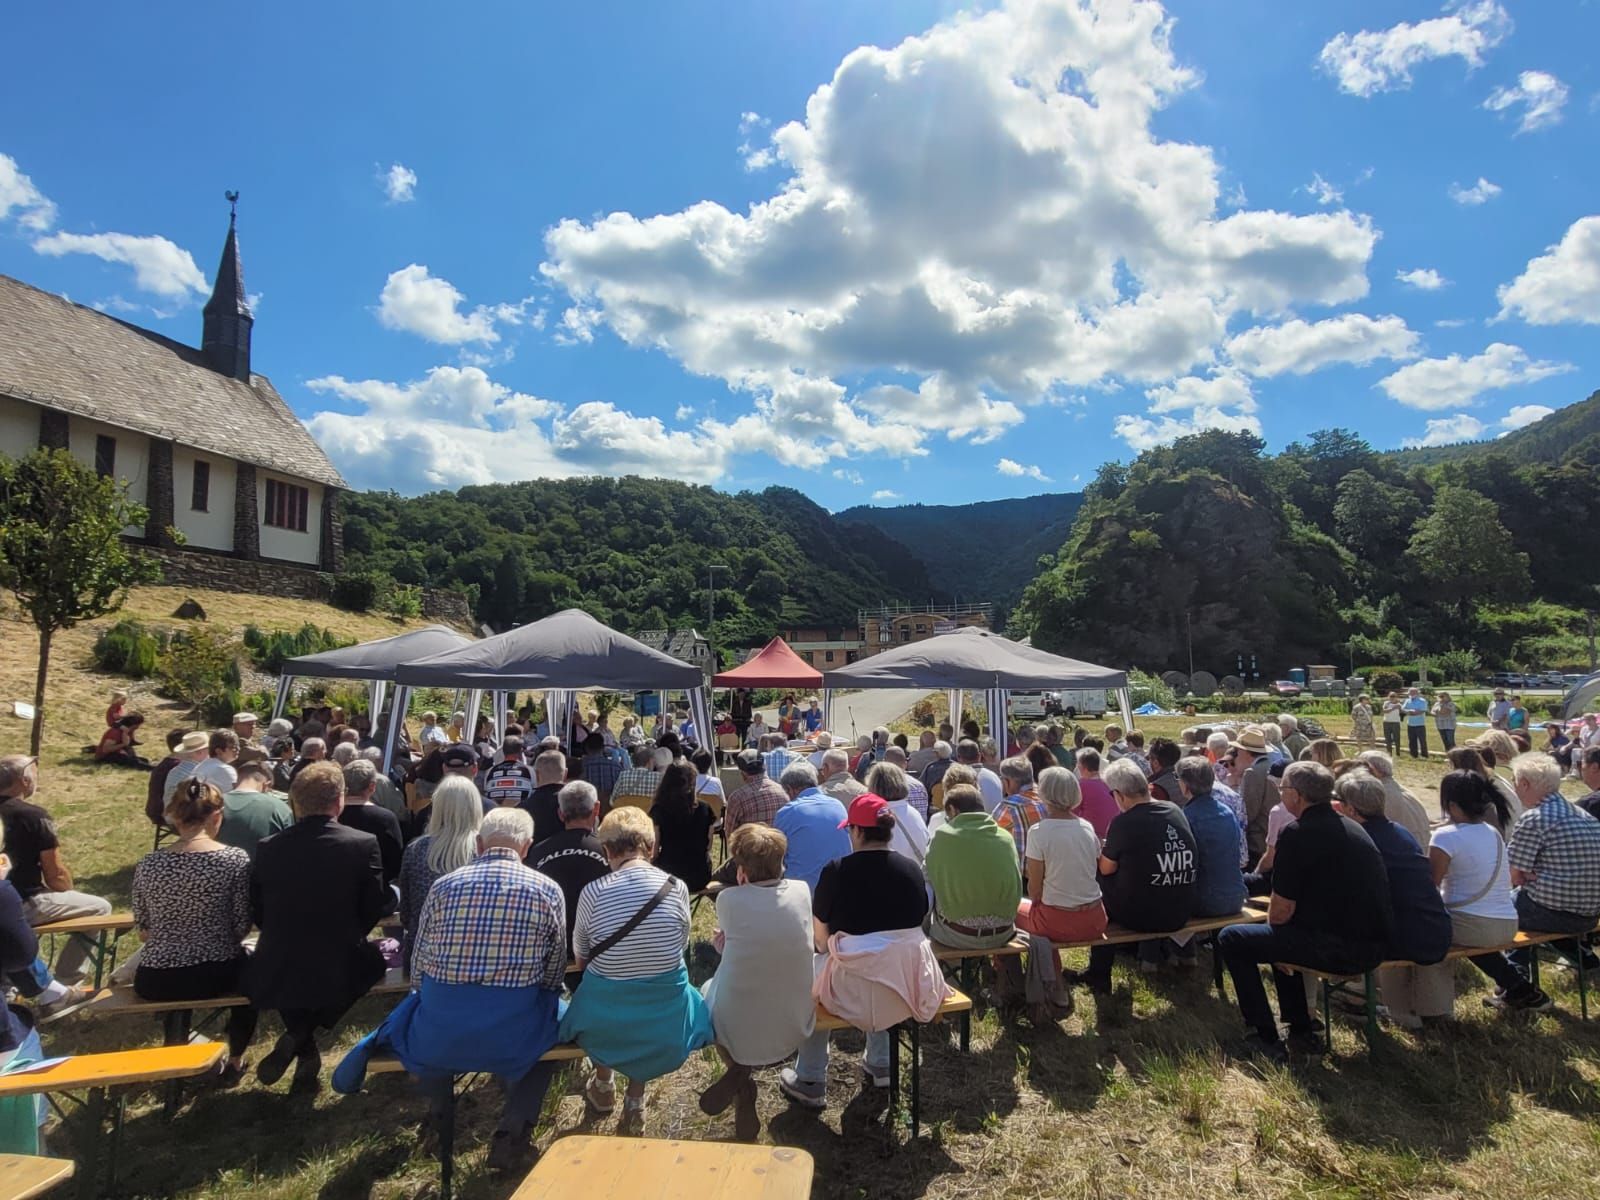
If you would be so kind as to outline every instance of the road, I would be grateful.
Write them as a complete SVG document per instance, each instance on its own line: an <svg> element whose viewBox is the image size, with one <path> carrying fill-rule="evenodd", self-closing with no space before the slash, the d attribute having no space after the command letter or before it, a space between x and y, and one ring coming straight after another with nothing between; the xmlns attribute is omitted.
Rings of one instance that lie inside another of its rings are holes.
<svg viewBox="0 0 1600 1200"><path fill-rule="evenodd" d="M918 689L866 689L841 697L836 696L833 701L833 727L831 732L848 736L852 731L853 722L855 734L869 734L875 726L888 724L909 712L917 701L932 693ZM773 727L776 723L776 707L762 710L764 721Z"/></svg>

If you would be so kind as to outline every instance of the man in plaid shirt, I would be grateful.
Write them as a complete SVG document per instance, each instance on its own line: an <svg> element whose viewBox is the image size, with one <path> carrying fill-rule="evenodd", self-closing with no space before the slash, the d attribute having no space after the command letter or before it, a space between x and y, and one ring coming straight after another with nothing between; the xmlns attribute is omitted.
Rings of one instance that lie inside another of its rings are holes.
<svg viewBox="0 0 1600 1200"><path fill-rule="evenodd" d="M429 891L418 922L412 970L421 998L411 1017L400 1057L418 1078L431 1110L422 1134L426 1144L438 1136L448 1112L455 1074L472 1071L496 1073L505 1085L505 1104L487 1156L492 1170L525 1169L535 1155L531 1136L555 1068L539 1059L555 1043L558 1000L567 965L564 893L553 880L522 865L533 838L533 818L520 807L500 807L485 815L478 836L478 856L467 865L438 878Z"/></svg>
<svg viewBox="0 0 1600 1200"><path fill-rule="evenodd" d="M611 792L611 798L626 796L644 796L653 798L660 781L660 772L654 768L656 750L649 748L641 748L633 753L633 765L619 773ZM661 764L660 771L671 762L671 751L660 750L664 760Z"/></svg>
<svg viewBox="0 0 1600 1200"><path fill-rule="evenodd" d="M744 750L735 757L744 783L727 797L724 814L725 829L729 837L741 825L749 823L771 824L775 815L789 800L788 794L777 781L766 773L762 753L754 750Z"/></svg>
<svg viewBox="0 0 1600 1200"><path fill-rule="evenodd" d="M1543 752L1521 754L1511 762L1515 792L1524 809L1506 844L1521 931L1581 934L1593 930L1600 915L1600 822L1560 795L1561 769L1554 759ZM1528 950L1516 950L1508 955L1519 968L1525 968ZM1586 967L1597 965L1593 952L1582 947ZM1569 957L1576 951L1572 943L1559 943Z"/></svg>

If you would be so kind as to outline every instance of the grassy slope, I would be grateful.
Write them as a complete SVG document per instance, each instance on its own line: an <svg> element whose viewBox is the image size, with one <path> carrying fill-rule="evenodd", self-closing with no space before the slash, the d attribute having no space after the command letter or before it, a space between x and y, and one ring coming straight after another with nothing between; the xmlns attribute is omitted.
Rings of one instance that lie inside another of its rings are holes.
<svg viewBox="0 0 1600 1200"><path fill-rule="evenodd" d="M1207 975L1118 976L1115 996L1098 1014L1091 999L1059 1026L1039 1031L980 1012L968 1057L935 1031L925 1039L924 1114L933 1127L922 1146L888 1154L851 1065L861 1039L841 1036L831 1081L832 1107L819 1118L787 1107L764 1075L761 1104L768 1139L808 1149L817 1159L819 1197L1235 1197L1558 1198L1600 1194L1599 1027L1579 1024L1570 976L1546 968L1559 1009L1535 1018L1501 1019L1482 1010L1482 981L1463 965L1457 1027L1445 1034L1386 1033L1369 1061L1352 1026L1336 1021L1335 1055L1326 1062L1264 1072L1226 1059L1216 1049L1240 1033L1236 1011L1209 991ZM150 1093L132 1101L121 1154L124 1195L339 1200L431 1195L437 1168L414 1154L414 1127L423 1109L402 1079L384 1076L357 1097L320 1096L312 1105L254 1085L189 1099L169 1122ZM109 681L80 671L90 633L68 638L50 695L69 711L51 724L42 797L60 816L67 854L82 883L125 904L130 867L148 846L140 775L70 762L96 728ZM650 1136L731 1138L731 1118L707 1118L694 1097L716 1074L710 1050L651 1087ZM217 624L289 627L309 618L357 638L393 632L395 624L310 605L198 593ZM462 1104L460 1196L506 1198L514 1184L482 1173L482 1151L497 1110L494 1087L480 1083ZM150 1045L160 1038L155 1022L72 1018L49 1031L52 1052ZM32 647L25 627L0 622L0 696L31 693ZM589 1122L571 1078L551 1104L554 1131L611 1130L610 1121ZM185 593L154 588L135 597L133 613L153 618L169 613ZM341 1047L373 1024L383 1008L367 1001L336 1036ZM1438 777L1438 765L1403 765L1415 790ZM20 723L0 725L0 749L10 750L26 737ZM696 945L693 974L703 980L713 965L708 944ZM709 939L714 915L704 906L696 917L697 938ZM269 1018L254 1051L278 1029ZM72 1152L59 1134L53 1150Z"/></svg>

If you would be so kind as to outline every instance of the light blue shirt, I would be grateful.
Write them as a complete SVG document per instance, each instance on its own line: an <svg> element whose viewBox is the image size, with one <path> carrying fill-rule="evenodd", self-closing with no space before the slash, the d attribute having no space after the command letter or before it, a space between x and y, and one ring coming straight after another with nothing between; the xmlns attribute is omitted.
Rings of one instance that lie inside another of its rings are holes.
<svg viewBox="0 0 1600 1200"><path fill-rule="evenodd" d="M1402 712L1407 715L1407 724L1414 727L1424 726L1429 704L1422 696L1408 698L1402 705Z"/></svg>
<svg viewBox="0 0 1600 1200"><path fill-rule="evenodd" d="M810 788L792 799L778 811L771 824L789 839L785 861L785 877L802 881L814 892L822 870L830 862L852 852L848 832L842 827L847 815L844 805L816 788Z"/></svg>

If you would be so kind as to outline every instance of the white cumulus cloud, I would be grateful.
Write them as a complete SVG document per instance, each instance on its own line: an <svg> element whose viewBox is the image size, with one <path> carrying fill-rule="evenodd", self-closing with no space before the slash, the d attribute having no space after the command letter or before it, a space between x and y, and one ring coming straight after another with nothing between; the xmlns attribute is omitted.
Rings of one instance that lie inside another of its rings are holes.
<svg viewBox="0 0 1600 1200"><path fill-rule="evenodd" d="M1482 106L1494 112L1505 112L1518 106L1523 107L1517 133L1528 133L1559 122L1570 93L1568 86L1549 72L1531 70L1520 73L1517 84L1496 88Z"/></svg>
<svg viewBox="0 0 1600 1200"><path fill-rule="evenodd" d="M127 265L133 269L136 284L140 289L171 300L182 300L209 292L207 281L189 253L166 238L154 235L137 236L122 233L76 234L62 232L41 238L32 243L35 252L54 257L70 254L87 254L111 263Z"/></svg>
<svg viewBox="0 0 1600 1200"><path fill-rule="evenodd" d="M388 202L392 204L406 203L414 199L418 176L414 171L400 163L394 163L380 177Z"/></svg>
<svg viewBox="0 0 1600 1200"><path fill-rule="evenodd" d="M880 489L872 493L871 498L874 502L883 502L901 499L902 495L897 491L886 489Z"/></svg>
<svg viewBox="0 0 1600 1200"><path fill-rule="evenodd" d="M1011 477L1024 477L1033 479L1040 482L1050 482L1051 478L1037 465L1025 465L1006 457L1001 457L996 464L998 472L1003 475Z"/></svg>
<svg viewBox="0 0 1600 1200"><path fill-rule="evenodd" d="M1293 319L1277 325L1257 327L1243 331L1227 343L1226 350L1233 363L1253 376L1270 377L1288 373L1303 375L1330 365L1343 363L1365 365L1380 359L1407 359L1416 356L1418 337L1400 316L1390 315L1375 318L1355 312L1316 322Z"/></svg>
<svg viewBox="0 0 1600 1200"><path fill-rule="evenodd" d="M1432 291L1442 289L1450 282L1434 268L1418 268L1396 272L1396 280L1418 290Z"/></svg>
<svg viewBox="0 0 1600 1200"><path fill-rule="evenodd" d="M1480 354L1465 358L1456 354L1441 358L1424 359L1401 368L1380 381L1379 386L1392 398L1406 407L1434 411L1471 404L1483 392L1522 385L1572 371L1574 367L1568 363L1532 360L1520 347L1503 343L1492 343Z"/></svg>
<svg viewBox="0 0 1600 1200"><path fill-rule="evenodd" d="M493 312L482 305L468 313L460 308L467 298L447 280L432 276L425 265L411 264L390 274L380 294L378 312L379 321L387 328L411 333L439 344L491 343L499 341Z"/></svg>
<svg viewBox="0 0 1600 1200"><path fill-rule="evenodd" d="M1404 439L1403 445L1411 448L1447 445L1480 438L1488 428L1484 423L1468 414L1459 413L1448 417L1431 419L1426 422L1424 434L1420 437Z"/></svg>
<svg viewBox="0 0 1600 1200"><path fill-rule="evenodd" d="M1233 315L1351 302L1363 297L1377 233L1365 217L1342 210L1302 215L1222 206L1221 170L1210 148L1158 136L1156 113L1196 81L1169 46L1171 26L1161 6L1141 0L1013 0L979 14L961 14L893 47L852 50L807 101L803 117L772 130L767 143L784 175L766 198L739 212L708 199L668 213L562 220L546 236L543 273L570 298L557 337L582 343L603 326L627 345L665 353L693 374L719 379L749 396L749 412L730 423L701 426L731 453L767 451L787 465L816 468L849 454L916 455L933 435L985 442L1026 420L1030 410L1063 391L1125 381L1151 386L1211 365ZM748 138L763 126L746 113L742 131Z"/></svg>
<svg viewBox="0 0 1600 1200"><path fill-rule="evenodd" d="M1449 198L1462 206L1479 206L1501 194L1503 189L1480 175L1474 185L1464 187L1458 183L1452 183L1448 190Z"/></svg>
<svg viewBox="0 0 1600 1200"><path fill-rule="evenodd" d="M57 213L56 206L38 189L29 176L23 173L15 160L6 154L0 153L0 220L13 219L23 228L36 232L48 230L54 223Z"/></svg>
<svg viewBox="0 0 1600 1200"><path fill-rule="evenodd" d="M1412 81L1411 69L1424 62L1447 57L1460 57L1471 69L1482 65L1485 52L1498 44L1510 33L1513 24L1506 10L1493 0L1476 0L1438 17L1416 22L1401 22L1385 30L1338 34L1323 46L1319 58L1322 69L1334 78L1343 92L1367 98L1377 92L1408 87Z"/></svg>
<svg viewBox="0 0 1600 1200"><path fill-rule="evenodd" d="M1535 325L1566 323L1600 324L1600 216L1590 216L1574 221L1560 242L1529 262L1521 275L1510 283L1499 288L1500 318L1515 315Z"/></svg>
<svg viewBox="0 0 1600 1200"><path fill-rule="evenodd" d="M1249 379L1235 368L1220 368L1205 376L1189 376L1146 390L1150 416L1127 414L1117 416L1112 431L1137 452L1208 429L1217 429L1261 434L1261 425L1256 415L1257 407ZM1176 417L1171 413L1188 413Z"/></svg>
<svg viewBox="0 0 1600 1200"><path fill-rule="evenodd" d="M1499 425L1507 431L1519 429L1536 422L1553 413L1556 409L1543 405L1533 404L1515 406L1508 411L1507 415L1500 420Z"/></svg>

